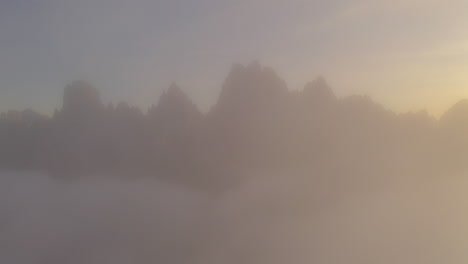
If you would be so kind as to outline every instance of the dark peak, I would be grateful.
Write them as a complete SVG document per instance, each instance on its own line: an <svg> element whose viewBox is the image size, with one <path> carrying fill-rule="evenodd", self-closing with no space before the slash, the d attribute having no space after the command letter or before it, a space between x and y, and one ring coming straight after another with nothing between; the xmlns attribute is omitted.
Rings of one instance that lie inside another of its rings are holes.
<svg viewBox="0 0 468 264"><path fill-rule="evenodd" d="M258 62L254 62L245 67L238 64L233 65L229 74L225 81L219 98L218 105L236 105L240 108L244 104L272 101L270 100L285 95L288 91L285 83L271 68L263 67Z"/></svg>
<svg viewBox="0 0 468 264"><path fill-rule="evenodd" d="M176 105L181 105L194 104L191 100L186 94L176 83L172 83L167 90L164 91L159 100L158 106L164 107Z"/></svg>
<svg viewBox="0 0 468 264"><path fill-rule="evenodd" d="M463 99L459 101L454 105L446 112L441 116L440 121L442 125L459 126L468 126L468 99Z"/></svg>
<svg viewBox="0 0 468 264"><path fill-rule="evenodd" d="M327 101L325 102L334 101L337 99L336 96L329 85L328 84L323 76L318 76L316 79L311 82L310 82L305 86L304 91L304 96L309 100L318 101L320 102Z"/></svg>
<svg viewBox="0 0 468 264"><path fill-rule="evenodd" d="M262 66L259 62L255 61L245 66L238 64L233 64L227 78L225 82L225 86L231 82L240 81L245 82L249 82L255 81L259 82L260 85L262 80L263 81L277 82L277 86L280 86L284 84L284 88L286 91L286 86L283 80L279 78L275 71L271 68Z"/></svg>
<svg viewBox="0 0 468 264"><path fill-rule="evenodd" d="M462 99L452 106L447 112L447 113L452 112L464 112L468 110L468 99Z"/></svg>
<svg viewBox="0 0 468 264"><path fill-rule="evenodd" d="M307 88L314 89L326 89L331 90L331 89L328 84L325 78L321 75L319 75L311 82L309 82L306 86L306 90Z"/></svg>
<svg viewBox="0 0 468 264"><path fill-rule="evenodd" d="M69 95L71 99L73 98L82 97L83 99L94 100L100 100L100 95L98 90L94 87L88 83L84 81L73 81L72 83L66 86L65 91L65 96Z"/></svg>
<svg viewBox="0 0 468 264"><path fill-rule="evenodd" d="M65 115L79 116L96 114L96 111L101 111L104 107L101 101L101 98L98 90L86 82L82 81L75 81L65 87L63 102L63 108L62 110Z"/></svg>
<svg viewBox="0 0 468 264"><path fill-rule="evenodd" d="M172 83L168 89L164 91L159 100L158 104L150 109L149 112L150 115L159 115L165 113L182 113L189 114L187 113L201 114L198 109L192 101L180 87L176 84Z"/></svg>
<svg viewBox="0 0 468 264"><path fill-rule="evenodd" d="M190 101L189 97L185 94L185 93L174 81L166 91L164 91L163 96L175 99L186 100Z"/></svg>

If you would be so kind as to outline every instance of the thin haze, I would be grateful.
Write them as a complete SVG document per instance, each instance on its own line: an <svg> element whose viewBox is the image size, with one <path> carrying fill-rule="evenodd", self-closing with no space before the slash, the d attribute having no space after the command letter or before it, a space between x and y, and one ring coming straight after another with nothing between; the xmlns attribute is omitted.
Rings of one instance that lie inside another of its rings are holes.
<svg viewBox="0 0 468 264"><path fill-rule="evenodd" d="M339 95L364 93L398 111L425 109L438 116L461 97L468 97L466 72L467 68L468 40L466 11L468 2L460 0L388 0L372 1L330 0L324 1L304 0L274 1L260 0L247 1L205 0L196 1L180 0L136 0L132 1L116 0L1 0L0 5L0 111L30 107L49 114L60 105L60 90L72 80L85 79L101 89L106 101L125 101L144 107L151 105L172 81L177 81L197 104L206 109L214 103L225 75L233 62L246 63L253 60L258 60L276 69L288 81L289 89L299 89L319 73L325 75Z"/></svg>

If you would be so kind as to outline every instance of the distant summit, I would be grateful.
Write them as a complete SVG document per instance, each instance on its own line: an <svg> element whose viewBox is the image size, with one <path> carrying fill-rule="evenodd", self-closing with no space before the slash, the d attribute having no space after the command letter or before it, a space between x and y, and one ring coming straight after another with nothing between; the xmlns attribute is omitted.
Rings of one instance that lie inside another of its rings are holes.
<svg viewBox="0 0 468 264"><path fill-rule="evenodd" d="M61 114L66 118L74 118L79 119L88 118L92 117L104 109L99 92L98 90L89 84L83 81L76 81L65 87L64 91L63 104L62 110Z"/></svg>
<svg viewBox="0 0 468 264"><path fill-rule="evenodd" d="M223 85L217 102L207 114L202 113L182 89L174 83L162 93L158 102L147 111L123 102L104 106L98 90L86 82L76 80L64 89L63 106L53 117L42 116L31 110L6 112L0 116L0 168L39 169L62 177L99 174L153 175L171 182L212 189L223 189L240 183L252 171L275 170L308 171L312 180L333 185L343 183L342 188L360 180L370 184L393 179L396 173L408 169L411 174L417 169L412 164L426 164L417 168L418 173L425 174L440 168L449 168L454 171L465 166L468 153L468 100L462 100L445 113L439 122L424 112L397 114L387 109L367 96L357 95L338 98L322 76L304 86L303 90L289 91L284 81L271 69L255 62L245 66L234 64ZM350 178L350 174L359 176Z"/></svg>
<svg viewBox="0 0 468 264"><path fill-rule="evenodd" d="M468 129L468 99L462 99L453 106L446 112L442 115L440 120L442 124L442 125L449 126L459 126L463 125L467 127Z"/></svg>
<svg viewBox="0 0 468 264"><path fill-rule="evenodd" d="M217 111L226 112L233 112L254 111L258 108L276 104L278 101L287 96L288 90L286 84L271 68L263 67L258 62L254 62L245 67L237 64L233 65L231 70L224 84L217 104L215 107Z"/></svg>
<svg viewBox="0 0 468 264"><path fill-rule="evenodd" d="M332 102L337 100L336 96L329 85L328 84L323 76L318 76L314 81L307 83L303 91L303 95L305 99L306 100L311 103L320 103L320 104Z"/></svg>
<svg viewBox="0 0 468 264"><path fill-rule="evenodd" d="M190 115L200 115L200 112L196 106L186 94L182 90L177 84L173 83L161 96L157 105L150 109L150 114L156 114L154 115L163 114Z"/></svg>
<svg viewBox="0 0 468 264"><path fill-rule="evenodd" d="M458 144L462 144L468 146L468 99L462 99L448 110L448 111L443 114L440 120L440 125L443 130L445 135L453 140L457 140Z"/></svg>
<svg viewBox="0 0 468 264"><path fill-rule="evenodd" d="M157 124L169 122L183 123L188 122L193 122L190 120L202 118L202 114L197 107L191 100L182 90L177 84L173 83L161 96L157 105L150 108L148 113L151 119Z"/></svg>

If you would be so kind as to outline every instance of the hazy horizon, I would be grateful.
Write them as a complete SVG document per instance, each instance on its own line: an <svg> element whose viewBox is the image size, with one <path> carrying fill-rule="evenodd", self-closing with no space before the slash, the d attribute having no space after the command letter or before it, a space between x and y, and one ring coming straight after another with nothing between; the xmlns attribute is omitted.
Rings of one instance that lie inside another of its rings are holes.
<svg viewBox="0 0 468 264"><path fill-rule="evenodd" d="M0 56L2 60L0 71L0 110L32 108L49 114L59 106L61 89L69 82L82 79L90 82L101 89L105 102L125 101L147 109L173 81L177 82L202 109L208 109L215 101L231 62L248 63L255 59L277 70L292 90L302 89L303 85L318 75L325 76L338 95L366 94L397 112L425 110L438 117L459 99L468 97L468 81L465 75L468 37L465 30L468 25L464 15L468 2L460 0L442 1L438 0L382 1L356 0L310 1L301 0L286 1L223 1L205 0L194 2L184 0L136 1L109 0L59 1L6 0L0 2Z"/></svg>
<svg viewBox="0 0 468 264"><path fill-rule="evenodd" d="M393 112L396 114L403 114L423 112L427 112L432 117L439 120L448 110L459 102L468 99L468 96L459 98L448 105L446 109L442 109L440 113L434 113L424 108L419 108L404 110L399 110L376 100L368 93L362 92L364 93L344 94L335 94L339 98L346 98L354 96L364 96L369 98L389 111ZM161 90L161 94L155 97L154 100L147 105L143 106L136 104L131 104L131 101L122 100L118 101L105 100L109 95L99 93L104 105L117 105L120 103L125 103L130 105L130 106L139 108L144 114L153 107L157 105L162 95L167 92L170 87L174 85L178 86L184 93L188 93L187 89L179 86L178 82L174 81ZM47 116L52 117L55 111L59 111L63 106L62 102L57 102L57 105L51 108L50 111L41 111L32 107L15 108L7 109L0 111L0 113L7 113L10 111L17 111L32 110ZM209 105L197 104L193 98L189 97L199 109L201 111L205 114L209 112L216 104L224 84L226 80L224 79L220 84L213 101ZM307 85L319 79L323 79L330 86L329 82L324 75L318 75L306 83L299 89L293 89L287 87L289 92L300 92L307 88ZM247 66L255 64L259 64L263 67L271 69L277 73L275 69L268 67L268 65L262 65L257 61L253 61L244 65ZM74 80L63 86L65 87L75 82L84 82L88 83L87 80ZM61 101L63 97L63 87L62 91L56 91ZM243 64L233 63L230 68L231 72L236 66ZM331 86L331 90L335 93L341 89L335 89L335 87ZM102 90L98 87L96 87L98 91ZM282 81L288 82L286 80L282 79ZM90 85L94 86L91 82Z"/></svg>

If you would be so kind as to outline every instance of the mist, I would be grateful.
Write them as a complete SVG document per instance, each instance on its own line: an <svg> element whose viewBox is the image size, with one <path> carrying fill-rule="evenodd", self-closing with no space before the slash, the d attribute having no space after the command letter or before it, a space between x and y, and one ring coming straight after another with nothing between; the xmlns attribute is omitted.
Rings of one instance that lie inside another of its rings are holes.
<svg viewBox="0 0 468 264"><path fill-rule="evenodd" d="M462 99L437 118L425 111L401 113L392 110L365 95L338 96L323 77L318 77L299 90L290 90L284 80L271 68L254 62L247 65L234 64L222 86L216 103L207 111L201 111L181 87L174 83L164 91L157 102L147 109L120 102L104 103L99 89L84 81L75 81L64 87L62 106L51 115L45 115L31 109L6 111L0 117L0 263L34 263L268 263L465 263L467 244L466 161L468 154L468 100Z"/></svg>
<svg viewBox="0 0 468 264"><path fill-rule="evenodd" d="M207 264L303 264L413 264L466 263L468 259L468 74L467 0L103 0L0 0L0 264L124 264L128 263Z"/></svg>
<svg viewBox="0 0 468 264"><path fill-rule="evenodd" d="M468 181L462 177L455 177L450 180L434 180L415 185L388 188L317 204L315 194L308 190L309 180L287 180L281 175L274 175L269 179L255 177L241 186L221 195L211 196L153 180L81 180L74 182L62 182L44 175L30 172L5 172L1 173L0 187L1 233L0 261L6 263L258 263L442 263L463 263L466 258L467 206L465 191Z"/></svg>
<svg viewBox="0 0 468 264"><path fill-rule="evenodd" d="M197 252L196 248L200 246L199 239L203 239L202 221L208 217L207 202L203 195L159 182L151 181L84 180L71 183L57 181L45 175L28 172L21 173L1 172L1 203L0 207L2 212L0 261L6 263L149 263L153 262L176 263L189 263Z"/></svg>

